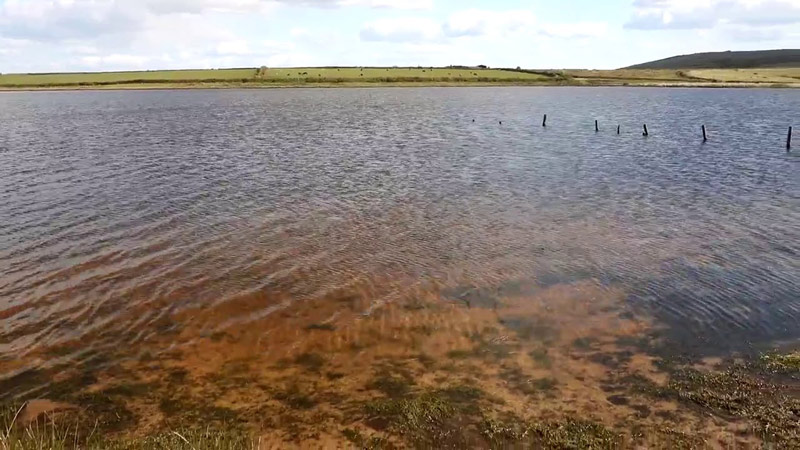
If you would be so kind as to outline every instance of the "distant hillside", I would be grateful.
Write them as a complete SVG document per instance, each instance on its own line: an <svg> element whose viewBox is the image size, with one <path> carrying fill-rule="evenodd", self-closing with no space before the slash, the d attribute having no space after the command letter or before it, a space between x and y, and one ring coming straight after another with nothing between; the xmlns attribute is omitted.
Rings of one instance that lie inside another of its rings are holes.
<svg viewBox="0 0 800 450"><path fill-rule="evenodd" d="M800 67L800 49L787 49L781 50L723 52L701 53L677 56L628 67L626 69L667 69L671 70L688 69L743 68L768 68L791 67Z"/></svg>

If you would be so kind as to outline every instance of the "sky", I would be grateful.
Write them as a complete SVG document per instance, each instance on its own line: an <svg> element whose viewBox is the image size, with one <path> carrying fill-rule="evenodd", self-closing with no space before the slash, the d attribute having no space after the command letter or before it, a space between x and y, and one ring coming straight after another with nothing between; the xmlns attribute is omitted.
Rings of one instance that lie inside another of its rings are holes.
<svg viewBox="0 0 800 450"><path fill-rule="evenodd" d="M610 69L681 54L710 51L800 48L800 0L330 0L0 0L0 73L281 66L363 65L398 66L487 65L495 67Z"/></svg>

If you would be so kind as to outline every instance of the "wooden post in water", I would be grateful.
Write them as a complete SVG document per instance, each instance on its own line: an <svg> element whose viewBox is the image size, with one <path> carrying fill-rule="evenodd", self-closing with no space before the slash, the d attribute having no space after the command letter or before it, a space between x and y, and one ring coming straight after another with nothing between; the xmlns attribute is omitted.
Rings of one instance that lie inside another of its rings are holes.
<svg viewBox="0 0 800 450"><path fill-rule="evenodd" d="M547 118L547 114L544 114L543 119L542 126L545 127L546 127Z"/></svg>
<svg viewBox="0 0 800 450"><path fill-rule="evenodd" d="M645 125L644 123L643 128L643 136L649 136L649 135L646 123Z"/></svg>
<svg viewBox="0 0 800 450"><path fill-rule="evenodd" d="M702 125L702 128L703 142L705 142L707 141L707 137L706 126L704 125Z"/></svg>
<svg viewBox="0 0 800 450"><path fill-rule="evenodd" d="M620 125L618 125L617 128L617 135L621 134L620 133Z"/></svg>
<svg viewBox="0 0 800 450"><path fill-rule="evenodd" d="M598 132L599 132L599 129L598 120L595 120L595 131Z"/></svg>
<svg viewBox="0 0 800 450"><path fill-rule="evenodd" d="M788 132L786 147L787 148L787 152L791 150L791 144L793 127L790 126Z"/></svg>

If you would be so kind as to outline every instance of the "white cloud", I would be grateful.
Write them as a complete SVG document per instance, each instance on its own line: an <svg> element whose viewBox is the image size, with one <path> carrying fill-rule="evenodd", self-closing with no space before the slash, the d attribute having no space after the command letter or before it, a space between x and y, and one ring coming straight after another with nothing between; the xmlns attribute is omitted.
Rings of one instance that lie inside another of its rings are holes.
<svg viewBox="0 0 800 450"><path fill-rule="evenodd" d="M311 35L311 31L309 29L302 27L291 28L290 33L291 37L296 38L301 38L306 37Z"/></svg>
<svg viewBox="0 0 800 450"><path fill-rule="evenodd" d="M216 50L217 54L224 55L247 55L252 54L248 40L240 39L235 39L221 42L216 45Z"/></svg>
<svg viewBox="0 0 800 450"><path fill-rule="evenodd" d="M639 29L707 29L719 26L739 25L748 26L773 26L800 23L800 0L635 0L634 5L634 17L626 24L626 28Z"/></svg>
<svg viewBox="0 0 800 450"><path fill-rule="evenodd" d="M138 55L118 54L112 54L104 56L87 56L81 59L87 65L93 67L101 67L109 65L122 66L134 69L142 69L146 68L146 64L150 61L150 58Z"/></svg>
<svg viewBox="0 0 800 450"><path fill-rule="evenodd" d="M531 10L515 10L497 11L473 9L469 9L453 13L444 25L446 34L453 37L468 36L495 35L512 33L523 29L529 29L535 26L536 18Z"/></svg>
<svg viewBox="0 0 800 450"><path fill-rule="evenodd" d="M441 27L438 22L428 18L422 17L396 17L390 18L379 19L366 23L362 28L360 34L362 40L371 41L412 42L430 41L438 39L442 33Z"/></svg>
<svg viewBox="0 0 800 450"><path fill-rule="evenodd" d="M146 11L130 2L91 0L8 0L0 6L0 36L37 40L57 40L83 38L104 34L124 33L141 28L146 18Z"/></svg>
<svg viewBox="0 0 800 450"><path fill-rule="evenodd" d="M511 2L468 2L474 9L452 0L0 0L0 71L111 70L245 66L362 65L376 64L402 65L488 64L492 66L533 67L621 66L659 57L698 51L796 46L800 39L800 0L629 0L634 9L625 27L614 22L620 16L624 22L627 9L604 2L578 5L563 3L564 10L582 8L582 17L598 17L597 21L555 21L547 15L549 8L538 9L535 2L513 2L533 7L510 7ZM641 39L641 30L674 30L653 32L652 39Z"/></svg>
<svg viewBox="0 0 800 450"><path fill-rule="evenodd" d="M374 8L388 8L395 9L418 10L433 9L433 0L339 0L333 2L340 6L362 6Z"/></svg>
<svg viewBox="0 0 800 450"><path fill-rule="evenodd" d="M564 38L593 38L605 36L608 31L608 24L603 22L578 22L574 23L552 23L542 24L539 30L540 34L551 37Z"/></svg>
<svg viewBox="0 0 800 450"><path fill-rule="evenodd" d="M275 6L275 2L270 0L141 0L141 3L150 11L157 14L171 14L182 13L199 14L208 11L231 13L252 12L268 12Z"/></svg>

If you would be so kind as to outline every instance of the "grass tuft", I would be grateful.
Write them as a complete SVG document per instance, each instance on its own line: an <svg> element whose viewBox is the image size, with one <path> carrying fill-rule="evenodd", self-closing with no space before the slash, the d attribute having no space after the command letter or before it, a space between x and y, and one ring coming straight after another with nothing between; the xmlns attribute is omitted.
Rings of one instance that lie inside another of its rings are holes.
<svg viewBox="0 0 800 450"><path fill-rule="evenodd" d="M788 354L781 354L771 353L762 355L760 359L761 363L769 370L775 373L786 373L784 374L800 373L800 351L799 351Z"/></svg>

